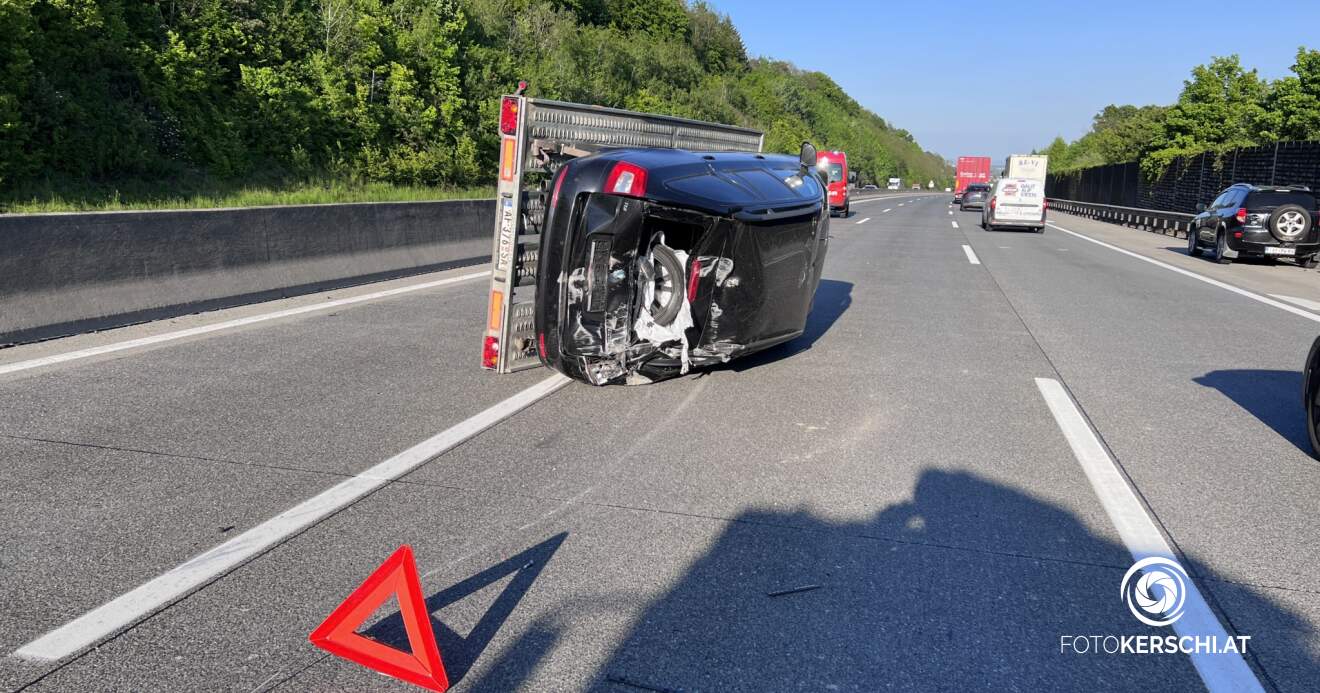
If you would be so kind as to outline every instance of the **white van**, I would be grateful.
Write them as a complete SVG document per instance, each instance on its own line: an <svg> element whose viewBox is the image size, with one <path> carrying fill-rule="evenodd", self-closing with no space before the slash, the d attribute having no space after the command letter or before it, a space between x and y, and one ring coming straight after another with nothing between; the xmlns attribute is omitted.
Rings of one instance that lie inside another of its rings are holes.
<svg viewBox="0 0 1320 693"><path fill-rule="evenodd" d="M1014 178L1003 178L996 182L989 200L982 208L982 227L990 231L1006 227L1020 227L1027 228L1043 234L1046 216L1047 206L1044 190L1044 182L1028 178L1016 177Z"/></svg>

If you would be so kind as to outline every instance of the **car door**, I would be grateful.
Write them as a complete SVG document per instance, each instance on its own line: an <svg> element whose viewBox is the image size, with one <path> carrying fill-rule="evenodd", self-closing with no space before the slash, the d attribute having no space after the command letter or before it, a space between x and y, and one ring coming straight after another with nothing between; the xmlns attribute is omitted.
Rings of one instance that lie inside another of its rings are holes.
<svg viewBox="0 0 1320 693"><path fill-rule="evenodd" d="M1231 192L1225 189L1198 216L1196 220L1196 226L1199 239L1206 243L1213 242L1219 225L1219 214L1225 199Z"/></svg>

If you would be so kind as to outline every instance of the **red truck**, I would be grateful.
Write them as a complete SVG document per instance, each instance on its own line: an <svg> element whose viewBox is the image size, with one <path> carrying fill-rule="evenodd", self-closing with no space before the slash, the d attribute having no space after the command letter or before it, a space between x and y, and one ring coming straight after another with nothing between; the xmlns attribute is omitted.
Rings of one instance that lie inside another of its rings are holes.
<svg viewBox="0 0 1320 693"><path fill-rule="evenodd" d="M831 213L841 212L845 218L850 214L850 206L848 186L849 177L846 153L842 151L835 150L818 152L818 165L827 182L828 202Z"/></svg>
<svg viewBox="0 0 1320 693"><path fill-rule="evenodd" d="M958 158L956 166L956 181L954 191L954 203L960 202L962 194L968 184L983 183L988 184L990 180L991 162L990 157L973 157L965 156Z"/></svg>

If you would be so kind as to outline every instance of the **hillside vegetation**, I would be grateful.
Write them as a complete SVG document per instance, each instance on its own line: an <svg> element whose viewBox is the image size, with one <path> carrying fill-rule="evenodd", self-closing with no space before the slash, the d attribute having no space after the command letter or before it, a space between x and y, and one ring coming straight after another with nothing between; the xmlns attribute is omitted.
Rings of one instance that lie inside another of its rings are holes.
<svg viewBox="0 0 1320 693"><path fill-rule="evenodd" d="M1320 51L1300 48L1290 74L1275 81L1264 80L1254 69L1244 69L1237 55L1213 58L1210 63L1194 68L1176 103L1169 106L1109 106L1096 116L1090 132L1070 143L1058 136L1042 153L1051 155L1050 170L1063 171L1105 164L1140 161L1143 172L1152 178L1162 173L1176 158L1291 140L1320 140Z"/></svg>
<svg viewBox="0 0 1320 693"><path fill-rule="evenodd" d="M870 182L893 176L944 179L948 171L939 157L922 151L910 135L863 108L827 76L768 59L749 59L735 26L703 3L678 0L168 0L4 0L0 5L0 203L13 208L179 204L189 199L260 199L301 196L319 199L361 187L387 198L389 186L449 194L483 194L495 178L497 97L527 79L531 95L691 117L764 129L767 151L795 152L801 140L848 151L855 171Z"/></svg>

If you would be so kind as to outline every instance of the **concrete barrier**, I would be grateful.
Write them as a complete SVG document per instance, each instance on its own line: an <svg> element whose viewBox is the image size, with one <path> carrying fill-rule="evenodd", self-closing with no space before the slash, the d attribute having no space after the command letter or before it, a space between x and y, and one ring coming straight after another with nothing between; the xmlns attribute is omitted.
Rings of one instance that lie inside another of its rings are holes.
<svg viewBox="0 0 1320 693"><path fill-rule="evenodd" d="M315 205L208 210L0 215L0 344L31 341L54 337L485 261L490 255L494 213L493 200Z"/></svg>

